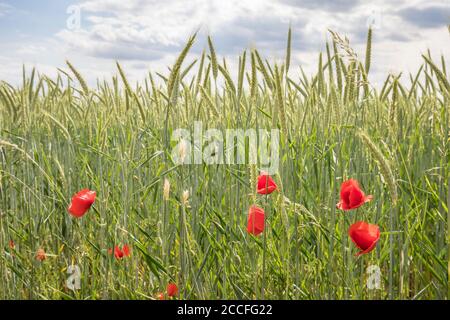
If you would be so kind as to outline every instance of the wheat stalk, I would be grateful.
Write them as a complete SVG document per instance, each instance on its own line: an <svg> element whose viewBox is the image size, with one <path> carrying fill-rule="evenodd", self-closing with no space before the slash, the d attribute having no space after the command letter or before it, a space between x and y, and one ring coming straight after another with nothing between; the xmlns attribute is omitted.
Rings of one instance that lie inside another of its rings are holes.
<svg viewBox="0 0 450 320"><path fill-rule="evenodd" d="M380 171L383 178L388 187L393 205L397 204L398 197L396 180L394 176L393 171L387 158L386 159L380 150L370 138L366 133L359 129L357 132L357 134L361 139L377 162L379 166Z"/></svg>
<svg viewBox="0 0 450 320"><path fill-rule="evenodd" d="M89 94L89 89L86 82L79 72L76 69L69 61L66 61L66 63L70 69L77 79L80 84L84 94L87 97Z"/></svg>

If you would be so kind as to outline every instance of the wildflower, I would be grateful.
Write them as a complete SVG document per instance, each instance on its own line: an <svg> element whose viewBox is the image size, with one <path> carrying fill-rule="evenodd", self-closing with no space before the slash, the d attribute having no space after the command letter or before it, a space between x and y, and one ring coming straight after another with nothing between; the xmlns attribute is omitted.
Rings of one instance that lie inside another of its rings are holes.
<svg viewBox="0 0 450 320"><path fill-rule="evenodd" d="M46 259L46 254L44 250L45 249L39 248L36 253L36 258L37 260L42 262L42 261Z"/></svg>
<svg viewBox="0 0 450 320"><path fill-rule="evenodd" d="M370 224L363 221L359 221L351 225L349 229L348 233L351 239L354 243L361 251L356 254L357 256L368 253L374 249L380 237L380 232L378 226L374 224Z"/></svg>
<svg viewBox="0 0 450 320"><path fill-rule="evenodd" d="M269 194L276 190L277 190L277 186L271 176L265 173L260 174L257 179L258 180L257 185L257 193L262 194Z"/></svg>
<svg viewBox="0 0 450 320"><path fill-rule="evenodd" d="M73 216L79 218L83 216L90 208L94 202L96 197L96 192L88 189L83 189L73 196L71 203L68 209L69 213Z"/></svg>
<svg viewBox="0 0 450 320"><path fill-rule="evenodd" d="M165 298L164 293L161 292L157 294L156 298L159 300L165 300Z"/></svg>
<svg viewBox="0 0 450 320"><path fill-rule="evenodd" d="M13 240L9 240L9 241L8 245L10 249L14 250L15 248L15 244Z"/></svg>
<svg viewBox="0 0 450 320"><path fill-rule="evenodd" d="M340 193L340 202L335 206L339 209L344 210L350 210L355 209L359 207L365 203L371 201L373 197L372 195L366 196L362 190L361 190L357 181L353 179L350 179L342 183Z"/></svg>
<svg viewBox="0 0 450 320"><path fill-rule="evenodd" d="M169 297L173 297L177 295L178 293L178 288L176 284L174 283L169 283L167 286L167 294Z"/></svg>
<svg viewBox="0 0 450 320"><path fill-rule="evenodd" d="M265 219L264 210L261 208L255 205L254 205L249 208L248 219L247 228L247 232L254 235L258 235L264 231Z"/></svg>
<svg viewBox="0 0 450 320"><path fill-rule="evenodd" d="M125 244L122 248L121 250L120 247L116 245L114 249L114 254L115 258L120 260L121 259L124 257L128 257L130 254L130 250L129 246Z"/></svg>

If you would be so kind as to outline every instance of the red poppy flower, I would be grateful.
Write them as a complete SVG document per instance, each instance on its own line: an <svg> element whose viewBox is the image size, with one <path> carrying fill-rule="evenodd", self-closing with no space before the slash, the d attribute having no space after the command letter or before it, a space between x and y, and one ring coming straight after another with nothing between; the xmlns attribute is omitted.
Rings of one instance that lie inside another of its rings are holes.
<svg viewBox="0 0 450 320"><path fill-rule="evenodd" d="M276 190L277 186L271 176L265 173L260 174L257 179L257 193L262 194L269 194Z"/></svg>
<svg viewBox="0 0 450 320"><path fill-rule="evenodd" d="M165 298L164 293L160 292L162 293L158 293L156 297L158 300L165 300Z"/></svg>
<svg viewBox="0 0 450 320"><path fill-rule="evenodd" d="M178 288L176 284L174 283L169 283L167 286L167 295L170 297L176 296L178 293Z"/></svg>
<svg viewBox="0 0 450 320"><path fill-rule="evenodd" d="M264 210L256 205L252 205L249 210L247 228L247 232L254 235L258 235L264 231L265 219Z"/></svg>
<svg viewBox="0 0 450 320"><path fill-rule="evenodd" d="M350 179L342 183L340 193L340 202L335 206L339 209L344 210L350 210L355 209L359 207L365 203L371 201L373 197L372 195L366 196L362 190L361 190L357 181L353 179Z"/></svg>
<svg viewBox="0 0 450 320"><path fill-rule="evenodd" d="M96 192L88 189L83 189L73 196L71 203L68 209L69 213L73 216L79 218L83 216L90 208L94 202L96 197Z"/></svg>
<svg viewBox="0 0 450 320"><path fill-rule="evenodd" d="M42 261L46 259L46 254L44 250L44 249L41 248L37 250L36 254L36 258L37 260L42 262Z"/></svg>
<svg viewBox="0 0 450 320"><path fill-rule="evenodd" d="M15 244L13 240L9 240L9 244L8 244L10 249L15 249Z"/></svg>
<svg viewBox="0 0 450 320"><path fill-rule="evenodd" d="M359 221L351 225L348 231L349 236L354 243L361 251L355 255L357 256L368 253L374 249L380 237L380 232L378 226L374 224L370 224L363 221Z"/></svg>
<svg viewBox="0 0 450 320"><path fill-rule="evenodd" d="M122 248L121 250L120 247L116 245L114 249L114 255L116 259L121 259L130 255L130 248L125 244Z"/></svg>

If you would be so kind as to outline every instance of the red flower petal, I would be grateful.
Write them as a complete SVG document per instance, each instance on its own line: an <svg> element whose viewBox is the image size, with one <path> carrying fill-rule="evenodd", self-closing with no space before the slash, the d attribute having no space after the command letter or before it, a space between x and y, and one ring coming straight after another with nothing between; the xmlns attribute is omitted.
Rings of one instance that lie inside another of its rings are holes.
<svg viewBox="0 0 450 320"><path fill-rule="evenodd" d="M167 295L170 297L176 296L178 293L178 288L176 284L174 283L169 283L167 286Z"/></svg>
<svg viewBox="0 0 450 320"><path fill-rule="evenodd" d="M73 216L79 218L83 216L90 208L95 201L96 196L96 192L88 189L83 189L73 196L71 203L68 209L69 213Z"/></svg>
<svg viewBox="0 0 450 320"><path fill-rule="evenodd" d="M266 174L262 174L258 176L257 181L257 193L262 194L269 194L276 190L277 186L271 176Z"/></svg>
<svg viewBox="0 0 450 320"><path fill-rule="evenodd" d="M348 202L349 200L349 206L352 208L359 206L364 203L363 198L364 200L364 195L362 191L361 190L357 188L354 188L350 190L349 195Z"/></svg>
<svg viewBox="0 0 450 320"><path fill-rule="evenodd" d="M123 251L116 245L114 249L114 254L117 260L118 259L122 259L124 255Z"/></svg>
<svg viewBox="0 0 450 320"><path fill-rule="evenodd" d="M380 237L380 232L378 226L374 224L370 224L363 221L358 221L350 226L348 233L350 237L353 242L361 251L355 255L359 255L368 253L374 249Z"/></svg>
<svg viewBox="0 0 450 320"><path fill-rule="evenodd" d="M264 210L261 208L254 205L249 208L249 210L247 228L247 232L254 235L258 235L264 231L265 221L265 217Z"/></svg>
<svg viewBox="0 0 450 320"><path fill-rule="evenodd" d="M123 253L125 256L129 256L131 254L131 250L127 244L125 244L122 249Z"/></svg>

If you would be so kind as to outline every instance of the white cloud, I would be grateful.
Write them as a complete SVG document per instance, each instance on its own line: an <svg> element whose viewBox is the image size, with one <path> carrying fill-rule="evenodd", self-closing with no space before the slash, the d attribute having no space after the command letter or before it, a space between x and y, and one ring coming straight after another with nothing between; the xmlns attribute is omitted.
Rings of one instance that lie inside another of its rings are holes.
<svg viewBox="0 0 450 320"><path fill-rule="evenodd" d="M253 0L242 1L238 0L220 1L199 0L183 1L148 1L132 0L127 2L108 0L92 1L88 0L80 4L83 20L83 30L64 30L58 33L58 37L72 46L84 50L89 54L96 54L96 50L92 50L94 43L101 46L106 43L110 48L126 47L130 53L130 58L136 55L132 52L147 49L152 52L159 52L176 51L185 42L188 37L198 30L203 34L210 34L215 35L227 41L232 35L239 40L243 38L252 40L261 39L272 34L278 34L282 26L285 35L289 22L299 20L295 13L298 9L285 10L283 5L266 0L257 1ZM272 30L261 30L266 26L276 27ZM250 43L238 43L245 46ZM109 53L114 56L114 50Z"/></svg>
<svg viewBox="0 0 450 320"><path fill-rule="evenodd" d="M86 70L85 77L94 85L97 76L108 77L115 73L114 60L120 60L131 80L141 80L148 74L148 69L164 73L173 62L190 35L199 30L197 42L188 58L191 62L206 45L206 35L212 35L218 54L227 58L230 68L236 73L233 67L237 64L237 55L247 48L256 47L268 59L282 62L285 52L287 31L290 24L293 30L293 48L291 70L298 71L297 65L301 65L308 73L316 70L319 51L324 50L329 28L349 37L351 44L363 59L368 20L375 22L373 50L373 67L370 78L378 85L390 72L401 67L403 71L415 70L421 62L421 54L428 46L434 53L449 52L448 32L441 26L424 27L424 21L414 23L413 17L418 11L431 8L446 8L440 0L398 0L392 1L384 0L368 2L355 0L323 1L265 0L168 0L164 1L148 0L81 0L77 3L81 9L81 30L62 29L45 43L31 43L14 46L15 53L9 57L13 60L27 61L41 59L51 66L50 55L55 67L62 67L66 58L72 61L81 71ZM437 13L435 9L426 12Z"/></svg>

